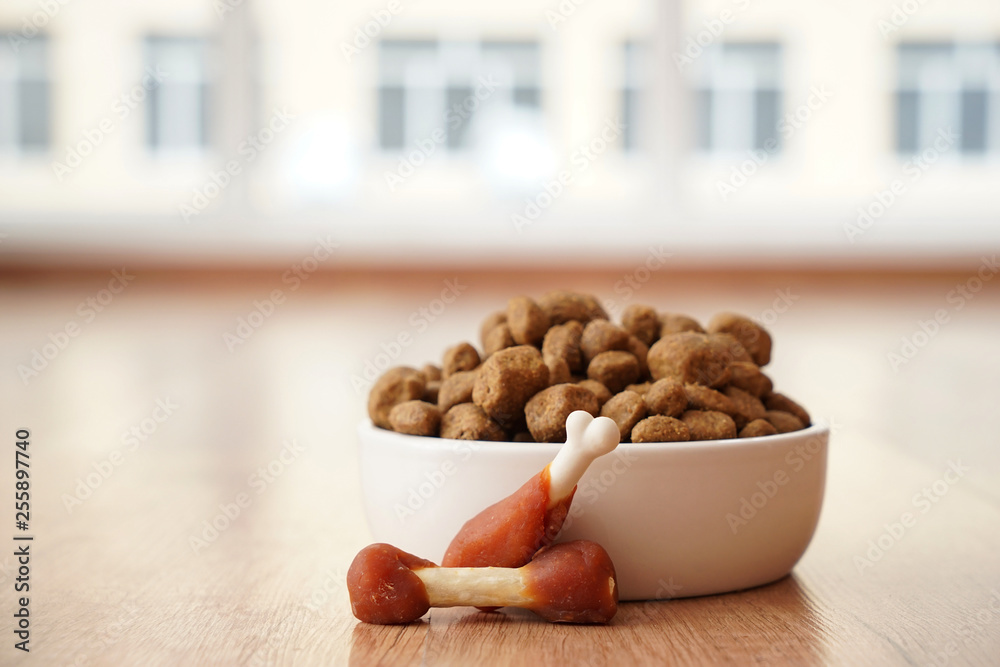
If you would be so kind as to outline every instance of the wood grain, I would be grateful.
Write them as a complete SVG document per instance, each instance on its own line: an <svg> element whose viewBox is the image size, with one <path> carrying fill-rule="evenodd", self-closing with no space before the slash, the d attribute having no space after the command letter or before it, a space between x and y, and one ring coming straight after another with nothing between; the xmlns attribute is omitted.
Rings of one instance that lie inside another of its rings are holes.
<svg viewBox="0 0 1000 667"><path fill-rule="evenodd" d="M913 664L996 665L1000 651L1000 453L997 435L1000 293L990 284L910 362L893 373L884 356L943 302L957 276L910 276L879 288L798 274L716 276L680 291L668 274L651 280L634 299L704 316L724 307L759 314L774 300L774 290L790 287L802 298L773 324L776 384L834 423L826 504L816 537L792 576L758 589L703 598L626 603L609 627L551 625L520 611L433 610L422 622L402 627L367 626L352 619L343 578L355 551L369 542L357 477L354 426L364 413L363 392L355 392L349 378L402 330L415 334L399 361L419 365L455 341L475 338L477 320L514 292L539 293L551 282L612 294L615 272L584 276L516 275L503 282L489 274L462 274L469 290L424 332L411 331L408 316L439 294L444 275L420 274L401 285L375 276L322 279L294 294L243 344L230 353L222 337L274 284L273 275L228 283L216 276L176 283L161 275L141 276L26 386L14 370L75 314L76 304L101 287L101 276L0 284L2 367L2 442L11 449L15 428L32 429L32 491L31 654L14 651L9 619L3 625L0 665L508 664ZM13 548L0 547L0 617L13 618ZM122 434L152 416L159 399L177 406L132 450ZM0 455L0 499L12 495L12 456ZM67 509L64 499L88 479L97 482L87 498ZM124 458L105 479L99 471L116 449ZM903 512L914 514L915 524L892 536ZM949 484L945 480L953 463L969 470ZM215 519L222 528L214 538L204 528ZM0 542L10 543L12 528L0 530ZM229 518L242 495L249 501ZM936 500L918 499L926 487Z"/></svg>

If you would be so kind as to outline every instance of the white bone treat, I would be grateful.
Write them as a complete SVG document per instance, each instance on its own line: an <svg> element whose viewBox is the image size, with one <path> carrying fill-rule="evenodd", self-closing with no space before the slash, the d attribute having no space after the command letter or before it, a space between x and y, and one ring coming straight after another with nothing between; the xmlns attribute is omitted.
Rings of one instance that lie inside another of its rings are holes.
<svg viewBox="0 0 1000 667"><path fill-rule="evenodd" d="M620 432L615 422L607 417L593 417L585 411L575 411L568 416L566 422L567 440L549 466L549 508L553 507L571 493L594 460L613 451L620 442Z"/></svg>

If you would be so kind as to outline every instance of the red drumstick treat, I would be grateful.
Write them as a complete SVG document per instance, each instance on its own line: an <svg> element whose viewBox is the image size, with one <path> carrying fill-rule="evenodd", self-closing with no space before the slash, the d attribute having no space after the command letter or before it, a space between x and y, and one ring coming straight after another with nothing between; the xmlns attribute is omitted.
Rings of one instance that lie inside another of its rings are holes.
<svg viewBox="0 0 1000 667"><path fill-rule="evenodd" d="M616 614L618 597L617 584L613 563L604 549L594 542L579 540L547 547L537 552L528 564L518 568L482 567L445 568L402 551L388 544L373 544L359 552L348 571L347 580L353 614L363 622L381 624L400 624L417 620L432 607L472 606L513 607L528 609L550 622L586 623L606 623Z"/></svg>
<svg viewBox="0 0 1000 667"><path fill-rule="evenodd" d="M487 508L465 523L447 549L441 565L447 568L466 567L493 567L516 568L528 563L536 552L553 541L564 523L578 482L595 459L614 450L620 441L620 431L614 421L606 417L595 418L585 411L574 411L566 419L567 440L551 463L511 495Z"/></svg>

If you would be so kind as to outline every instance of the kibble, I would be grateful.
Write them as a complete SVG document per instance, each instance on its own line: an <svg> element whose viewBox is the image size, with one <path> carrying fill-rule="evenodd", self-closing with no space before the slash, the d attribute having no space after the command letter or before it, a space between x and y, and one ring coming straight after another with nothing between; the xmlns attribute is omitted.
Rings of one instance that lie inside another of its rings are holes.
<svg viewBox="0 0 1000 667"><path fill-rule="evenodd" d="M688 426L682 421L672 417L660 415L653 415L640 421L631 429L631 442L638 443L676 442L687 441L691 439Z"/></svg>
<svg viewBox="0 0 1000 667"><path fill-rule="evenodd" d="M611 398L601 409L601 415L612 419L618 426L622 442L628 442L633 427L646 416L646 409L642 397L631 391L622 391Z"/></svg>
<svg viewBox="0 0 1000 667"><path fill-rule="evenodd" d="M400 403L393 407L389 414L388 419L393 430L402 433L421 436L438 436L442 414L437 406L423 401L413 400Z"/></svg>
<svg viewBox="0 0 1000 667"><path fill-rule="evenodd" d="M369 416L375 425L385 429L392 429L388 418L390 410L398 404L410 400L420 400L423 396L426 382L422 373L410 367L394 367L385 372L375 383L369 395L368 408Z"/></svg>
<svg viewBox="0 0 1000 667"><path fill-rule="evenodd" d="M564 442L566 438L566 420L569 414L578 410L583 410L596 417L600 410L596 396L588 390L574 384L558 384L543 390L532 397L526 405L525 412L528 429L536 442Z"/></svg>

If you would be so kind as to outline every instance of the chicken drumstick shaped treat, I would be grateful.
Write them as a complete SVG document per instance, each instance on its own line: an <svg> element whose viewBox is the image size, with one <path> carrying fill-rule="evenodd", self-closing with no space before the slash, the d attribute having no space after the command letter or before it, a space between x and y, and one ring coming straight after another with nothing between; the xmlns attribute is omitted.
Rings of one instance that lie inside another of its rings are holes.
<svg viewBox="0 0 1000 667"><path fill-rule="evenodd" d="M593 460L614 450L620 441L620 432L614 421L606 417L595 417L584 411L576 411L568 415L566 422L567 440L551 463L511 495L487 508L465 523L448 548L442 562L442 567L494 567L517 568L529 562L536 551L552 542L565 521L577 484Z"/></svg>
<svg viewBox="0 0 1000 667"><path fill-rule="evenodd" d="M616 614L618 595L614 567L606 551L594 542L580 540L547 547L536 553L529 563L519 568L444 568L385 544L373 544L359 552L348 571L347 580L353 614L361 621L380 624L406 623L419 619L432 607L471 606L509 606L529 609L549 622L606 623Z"/></svg>

